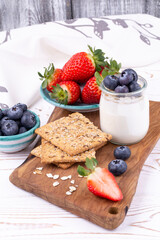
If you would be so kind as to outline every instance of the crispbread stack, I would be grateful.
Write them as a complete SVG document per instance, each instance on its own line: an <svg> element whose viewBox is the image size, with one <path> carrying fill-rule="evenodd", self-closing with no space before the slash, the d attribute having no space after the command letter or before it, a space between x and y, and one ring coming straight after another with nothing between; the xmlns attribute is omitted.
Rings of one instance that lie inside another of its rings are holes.
<svg viewBox="0 0 160 240"><path fill-rule="evenodd" d="M111 135L103 132L94 125L90 120L80 113L76 112L71 114L66 117L63 117L59 119L49 123L35 130L35 132L41 136L42 140L40 146L32 150L32 154L36 156L41 158L41 162L46 164L51 163L63 168L67 168L77 162L85 162L87 156L88 158L95 157L95 150L101 147L107 143L107 141L111 139Z"/></svg>

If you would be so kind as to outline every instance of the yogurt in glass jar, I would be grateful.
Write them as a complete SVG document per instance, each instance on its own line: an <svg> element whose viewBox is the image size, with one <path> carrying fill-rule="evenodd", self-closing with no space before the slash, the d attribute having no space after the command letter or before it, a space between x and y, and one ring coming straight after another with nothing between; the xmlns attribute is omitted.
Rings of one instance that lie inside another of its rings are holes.
<svg viewBox="0 0 160 240"><path fill-rule="evenodd" d="M102 81L101 88L102 92L100 102L100 126L103 131L112 135L112 139L111 142L116 144L123 145L128 145L136 143L143 139L147 132L149 127L149 101L146 93L147 83L145 79L139 76L138 77L138 82L141 87L140 89L133 92L125 93L117 93L109 89L104 86Z"/></svg>

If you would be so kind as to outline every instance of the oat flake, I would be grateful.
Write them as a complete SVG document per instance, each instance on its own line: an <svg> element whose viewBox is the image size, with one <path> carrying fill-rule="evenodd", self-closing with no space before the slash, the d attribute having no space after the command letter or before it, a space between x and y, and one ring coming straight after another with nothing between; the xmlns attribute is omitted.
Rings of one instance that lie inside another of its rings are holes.
<svg viewBox="0 0 160 240"><path fill-rule="evenodd" d="M59 185L59 182L57 181L53 183L54 188L55 187Z"/></svg>
<svg viewBox="0 0 160 240"><path fill-rule="evenodd" d="M46 176L49 178L53 178L53 175L51 173L47 173Z"/></svg>
<svg viewBox="0 0 160 240"><path fill-rule="evenodd" d="M55 175L54 174L53 179L55 179L55 180L59 178L59 175L57 175L59 174Z"/></svg>
<svg viewBox="0 0 160 240"><path fill-rule="evenodd" d="M43 169L43 167L38 167L35 169L42 171Z"/></svg>
<svg viewBox="0 0 160 240"><path fill-rule="evenodd" d="M66 195L71 195L72 194L69 190L68 192L67 190Z"/></svg>
<svg viewBox="0 0 160 240"><path fill-rule="evenodd" d="M69 186L69 191L72 192L76 191L76 187L72 186Z"/></svg>
<svg viewBox="0 0 160 240"><path fill-rule="evenodd" d="M73 180L69 181L73 184L75 183L75 180Z"/></svg>

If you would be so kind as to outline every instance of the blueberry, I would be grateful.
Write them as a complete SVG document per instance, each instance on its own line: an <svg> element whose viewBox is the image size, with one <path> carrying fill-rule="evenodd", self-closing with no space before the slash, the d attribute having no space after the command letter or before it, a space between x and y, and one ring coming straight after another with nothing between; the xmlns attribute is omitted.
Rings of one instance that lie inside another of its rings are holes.
<svg viewBox="0 0 160 240"><path fill-rule="evenodd" d="M0 136L3 136L3 134L1 130L0 131Z"/></svg>
<svg viewBox="0 0 160 240"><path fill-rule="evenodd" d="M118 85L119 80L118 77L117 77L113 75L108 75L104 78L103 82L105 87L110 88L108 89L114 90Z"/></svg>
<svg viewBox="0 0 160 240"><path fill-rule="evenodd" d="M133 81L137 81L138 80L138 76L136 72L132 69L125 69L121 74L121 76L119 78L119 83L122 85L127 85L131 82Z"/></svg>
<svg viewBox="0 0 160 240"><path fill-rule="evenodd" d="M15 121L20 129L21 126L21 121L19 120L15 120Z"/></svg>
<svg viewBox="0 0 160 240"><path fill-rule="evenodd" d="M12 107L19 107L24 111L28 110L27 109L27 105L22 103L18 103Z"/></svg>
<svg viewBox="0 0 160 240"><path fill-rule="evenodd" d="M24 127L20 127L19 130L19 134L26 132L28 130Z"/></svg>
<svg viewBox="0 0 160 240"><path fill-rule="evenodd" d="M0 124L1 127L6 120L11 120L6 116L5 116L1 119Z"/></svg>
<svg viewBox="0 0 160 240"><path fill-rule="evenodd" d="M125 85L120 86L119 84L115 89L115 92L118 93L128 93L129 92L129 88Z"/></svg>
<svg viewBox="0 0 160 240"><path fill-rule="evenodd" d="M131 153L130 149L126 146L121 146L117 147L114 151L114 154L115 158L121 159L124 160L128 159L130 157Z"/></svg>
<svg viewBox="0 0 160 240"><path fill-rule="evenodd" d="M28 111L25 111L21 119L21 125L25 127L26 129L30 129L35 126L36 122L36 120L35 115L27 110Z"/></svg>
<svg viewBox="0 0 160 240"><path fill-rule="evenodd" d="M7 111L8 113L9 108L5 108L4 110L3 108L3 115L6 116L7 116Z"/></svg>
<svg viewBox="0 0 160 240"><path fill-rule="evenodd" d="M12 120L17 120L21 118L23 114L23 112L22 108L18 107L13 107L9 109L7 113L7 116Z"/></svg>
<svg viewBox="0 0 160 240"><path fill-rule="evenodd" d="M4 115L2 110L0 108L0 121L2 119Z"/></svg>
<svg viewBox="0 0 160 240"><path fill-rule="evenodd" d="M140 85L135 81L132 81L129 85L129 91L132 92L136 91L137 90L141 89Z"/></svg>
<svg viewBox="0 0 160 240"><path fill-rule="evenodd" d="M112 160L108 165L108 169L113 175L118 176L124 173L127 169L127 165L125 161L121 159L114 159L116 160Z"/></svg>
<svg viewBox="0 0 160 240"><path fill-rule="evenodd" d="M6 120L3 124L1 128L2 133L6 136L16 135L18 132L18 127L17 123L13 120Z"/></svg>

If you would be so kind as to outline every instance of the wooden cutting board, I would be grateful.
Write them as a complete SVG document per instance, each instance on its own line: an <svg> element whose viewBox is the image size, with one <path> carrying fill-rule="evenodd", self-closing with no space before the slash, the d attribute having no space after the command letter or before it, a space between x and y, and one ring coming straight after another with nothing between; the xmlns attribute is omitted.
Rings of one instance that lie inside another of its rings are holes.
<svg viewBox="0 0 160 240"><path fill-rule="evenodd" d="M126 215L132 199L135 193L138 180L141 169L146 159L154 147L160 136L160 102L150 102L150 128L145 138L139 143L130 146L132 155L127 161L128 169L124 174L116 178L124 196L123 200L119 202L115 202L95 196L87 189L86 178L78 178L77 169L78 164L73 165L72 167L66 170L61 169L53 165L44 165L40 163L40 159L31 155L26 160L23 164L13 171L13 172L10 176L10 181L15 185L44 199L73 213L107 229L113 229L119 226L123 221ZM114 159L113 152L116 146L110 143L97 151L96 156L99 163L99 166L107 168L109 162ZM58 181L47 177L45 173L59 174L61 177L71 175L73 180L75 180L75 184L71 184L71 179L64 180L58 179L60 184L56 187L53 187L53 181ZM53 121L63 116L67 116L70 112L56 107L49 120L49 121ZM99 126L99 111L95 112L85 113L83 114L96 124L95 125ZM77 190L68 196L66 193L72 185L78 185ZM41 175L37 174L33 174L36 168L44 166Z"/></svg>

